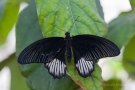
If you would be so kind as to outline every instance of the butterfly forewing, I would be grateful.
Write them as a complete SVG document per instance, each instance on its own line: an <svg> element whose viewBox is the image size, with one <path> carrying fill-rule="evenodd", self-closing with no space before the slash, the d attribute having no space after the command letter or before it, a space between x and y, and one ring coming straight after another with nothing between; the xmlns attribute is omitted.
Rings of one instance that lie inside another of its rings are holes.
<svg viewBox="0 0 135 90"><path fill-rule="evenodd" d="M84 57L86 57L85 61L86 60L94 60L99 59L105 57L111 57L119 55L120 51L118 47L112 42L104 38L92 35L76 35L78 36L74 36L72 42L74 44L72 44L74 48L77 48L79 52L83 54ZM76 47L77 45L79 47ZM81 52L84 51L83 53ZM76 43L76 46L75 45ZM88 57L90 58L87 58Z"/></svg>
<svg viewBox="0 0 135 90"><path fill-rule="evenodd" d="M54 59L55 55L56 57L57 55L61 49L65 47L64 38L60 37L52 37L50 38L45 38L35 42L24 49L19 56L18 61L20 64L24 64L35 63L45 63L50 62Z"/></svg>

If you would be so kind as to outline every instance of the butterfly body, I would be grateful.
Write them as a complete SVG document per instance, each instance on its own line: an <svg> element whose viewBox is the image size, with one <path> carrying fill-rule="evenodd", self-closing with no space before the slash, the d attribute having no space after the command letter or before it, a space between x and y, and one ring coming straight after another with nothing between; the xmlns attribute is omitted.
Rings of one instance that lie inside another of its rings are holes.
<svg viewBox="0 0 135 90"><path fill-rule="evenodd" d="M119 55L120 51L118 47L112 42L104 38L98 36L92 35L79 35L73 36L71 37L69 32L66 32L65 34L65 38L61 37L55 37L45 38L37 41L33 43L24 49L19 56L18 61L18 63L22 64L39 63L44 63L44 65L48 70L48 71L54 78L58 78L59 79L63 77L65 77L67 68L66 65L66 57L69 63L70 61L71 63L71 58L73 57L76 70L78 71L79 75L85 78L89 76L90 76L94 69L94 65L97 61L99 59L105 57L111 57ZM72 53L73 50L73 55Z"/></svg>
<svg viewBox="0 0 135 90"><path fill-rule="evenodd" d="M68 61L69 62L71 62L71 56L72 58L71 49L71 43L72 45L71 41L72 43L72 38L70 37L70 33L68 32L65 33L66 36L64 40L66 41L66 53Z"/></svg>

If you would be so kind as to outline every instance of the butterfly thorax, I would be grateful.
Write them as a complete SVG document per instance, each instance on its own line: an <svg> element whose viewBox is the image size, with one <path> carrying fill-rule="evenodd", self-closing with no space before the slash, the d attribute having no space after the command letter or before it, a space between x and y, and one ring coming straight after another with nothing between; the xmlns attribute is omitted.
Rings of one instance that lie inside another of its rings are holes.
<svg viewBox="0 0 135 90"><path fill-rule="evenodd" d="M65 39L66 43L66 53L68 61L69 63L71 60L71 43L72 37L71 39L70 34L71 33L67 32L64 34L66 35Z"/></svg>

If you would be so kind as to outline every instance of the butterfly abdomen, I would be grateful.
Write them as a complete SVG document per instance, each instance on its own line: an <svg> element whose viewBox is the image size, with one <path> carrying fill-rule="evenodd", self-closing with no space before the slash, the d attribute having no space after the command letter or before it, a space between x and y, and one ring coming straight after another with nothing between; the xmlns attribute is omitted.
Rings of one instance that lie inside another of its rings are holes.
<svg viewBox="0 0 135 90"><path fill-rule="evenodd" d="M66 53L68 61L69 62L71 62L71 56L72 58L71 53L71 40L70 33L68 32L65 33L66 37L65 36L66 44Z"/></svg>
<svg viewBox="0 0 135 90"><path fill-rule="evenodd" d="M67 56L68 62L71 62L71 56L72 58L71 53L71 47L69 45L67 48Z"/></svg>

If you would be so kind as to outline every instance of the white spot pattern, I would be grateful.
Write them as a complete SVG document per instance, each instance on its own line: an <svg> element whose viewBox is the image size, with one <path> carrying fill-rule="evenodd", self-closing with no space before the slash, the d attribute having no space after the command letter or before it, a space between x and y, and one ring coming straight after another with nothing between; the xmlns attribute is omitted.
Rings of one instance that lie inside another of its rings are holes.
<svg viewBox="0 0 135 90"><path fill-rule="evenodd" d="M66 67L65 63L60 60L55 58L52 62L46 63L45 66L48 70L49 73L55 78L60 78L66 75Z"/></svg>
<svg viewBox="0 0 135 90"><path fill-rule="evenodd" d="M94 69L94 67L93 63L94 65L93 61L87 61L83 59L85 58L80 58L80 60L78 60L78 61L75 66L76 66L77 70L80 75L84 77L88 77Z"/></svg>

